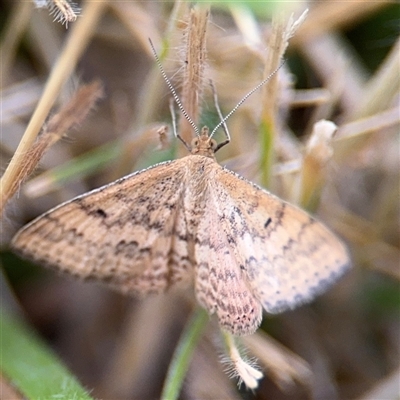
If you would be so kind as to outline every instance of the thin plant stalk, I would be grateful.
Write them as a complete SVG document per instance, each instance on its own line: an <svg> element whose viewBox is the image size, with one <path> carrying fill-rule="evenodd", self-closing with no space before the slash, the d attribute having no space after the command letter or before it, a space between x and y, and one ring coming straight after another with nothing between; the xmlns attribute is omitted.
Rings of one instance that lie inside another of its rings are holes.
<svg viewBox="0 0 400 400"><path fill-rule="evenodd" d="M178 398L192 355L209 317L206 311L202 308L198 308L190 319L181 337L176 349L171 363L168 370L161 397L162 400L174 400Z"/></svg>

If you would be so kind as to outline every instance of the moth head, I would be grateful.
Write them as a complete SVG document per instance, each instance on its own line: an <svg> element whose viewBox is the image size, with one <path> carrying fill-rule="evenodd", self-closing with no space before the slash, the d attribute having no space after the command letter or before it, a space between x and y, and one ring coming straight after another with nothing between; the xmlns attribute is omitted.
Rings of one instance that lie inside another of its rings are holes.
<svg viewBox="0 0 400 400"><path fill-rule="evenodd" d="M201 155L215 159L215 152L217 148L217 142L209 136L209 130L206 126L202 128L200 135L196 136L191 142L191 154L196 155Z"/></svg>

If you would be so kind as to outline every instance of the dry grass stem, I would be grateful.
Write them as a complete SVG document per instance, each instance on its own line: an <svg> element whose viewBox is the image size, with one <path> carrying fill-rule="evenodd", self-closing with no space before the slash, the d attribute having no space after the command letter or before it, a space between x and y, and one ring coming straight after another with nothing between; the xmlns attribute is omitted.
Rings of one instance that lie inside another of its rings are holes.
<svg viewBox="0 0 400 400"><path fill-rule="evenodd" d="M329 90L322 88L312 89L302 90L300 89L295 92L293 97L290 102L290 105L292 108L297 107L304 107L311 106L315 105L316 106L327 103L331 97Z"/></svg>
<svg viewBox="0 0 400 400"><path fill-rule="evenodd" d="M264 75L263 73L264 78L268 76L278 68L288 43L286 40L287 32L282 21L275 19L272 25L272 29L268 39L267 47L268 51L267 57L265 62ZM270 80L267 85L263 88L262 111L262 121L269 126L271 126L271 131L276 133L276 123L275 118L278 105L277 102L278 92L278 74L275 74Z"/></svg>
<svg viewBox="0 0 400 400"><path fill-rule="evenodd" d="M275 159L274 150L280 128L279 127L280 123L277 119L279 83L279 72L272 76L263 89L262 98L261 124L263 133L263 145L261 159L261 170L262 176L261 181L264 187L271 187L271 181L272 169ZM272 24L272 29L268 38L268 46L269 51L265 62L264 75L264 79L276 71L282 61L282 58L289 43L289 39L293 36L295 31L303 21L308 11L305 11L296 21L291 16L285 25L281 20L276 18Z"/></svg>
<svg viewBox="0 0 400 400"><path fill-rule="evenodd" d="M191 9L185 34L185 41L183 71L183 78L181 96L182 105L195 124L198 125L199 121L201 106L201 102L203 98L204 82L204 71L206 67L206 36L209 13L209 7L204 7L196 6ZM189 144L193 138L193 129L189 123L185 118L180 118L178 126L178 130L182 138ZM187 154L187 149L180 147L178 151L182 156Z"/></svg>
<svg viewBox="0 0 400 400"><path fill-rule="evenodd" d="M79 20L71 31L71 34L48 80L42 96L21 140L19 145L4 174L1 179L0 184L2 191L0 201L0 211L4 210L5 203L12 195L12 190L15 190L15 182L19 174L20 165L24 163L24 158L31 147L38 134L40 129L52 106L60 89L72 72L79 58L86 46L91 36L103 10L106 5L106 2L88 2L84 11L85 17Z"/></svg>
<svg viewBox="0 0 400 400"><path fill-rule="evenodd" d="M332 121L321 120L316 123L306 146L300 176L300 194L297 203L307 210L312 211L316 210L320 199L321 193L324 187L327 171L327 165L333 154L332 139L337 127Z"/></svg>
<svg viewBox="0 0 400 400"><path fill-rule="evenodd" d="M346 123L340 126L335 136L335 140L339 142L340 141L345 140L359 136L376 132L392 127L396 128L395 127L400 124L400 117L398 111L398 107L394 107L386 110L382 112L376 113L372 116L364 118L361 118L352 122Z"/></svg>
<svg viewBox="0 0 400 400"><path fill-rule="evenodd" d="M98 81L81 86L73 97L58 113L51 117L45 127L43 134L40 139L45 135L49 135L62 136L71 129L81 124L96 103L104 94L101 83Z"/></svg>
<svg viewBox="0 0 400 400"><path fill-rule="evenodd" d="M102 94L101 86L99 82L95 82L79 89L71 101L49 120L48 124L44 127L43 132L38 139L26 153L17 171L15 171L14 179L8 193L9 197L12 197L18 189L23 181L34 171L45 153L53 144L59 140L72 128L80 124L85 118L90 110L98 99Z"/></svg>

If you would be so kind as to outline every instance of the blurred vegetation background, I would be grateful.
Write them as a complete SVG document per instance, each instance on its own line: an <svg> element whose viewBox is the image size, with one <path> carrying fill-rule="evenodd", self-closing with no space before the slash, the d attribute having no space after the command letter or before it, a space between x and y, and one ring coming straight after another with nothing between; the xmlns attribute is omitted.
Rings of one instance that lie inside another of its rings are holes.
<svg viewBox="0 0 400 400"><path fill-rule="evenodd" d="M201 120L211 127L217 119L207 81L213 78L224 115L250 90L257 85L268 70L269 40L274 29L270 21L287 21L293 12L296 20L308 7L308 16L290 40L283 67L272 93L273 107L263 91L257 92L228 120L232 141L217 155L219 162L289 201L296 202L314 213L348 243L354 267L341 281L312 304L278 316L265 316L259 336L261 345L244 339L249 355L257 358L266 375L255 392L236 388L236 380L228 377L219 359L225 351L213 318L196 344L180 395L181 399L399 399L400 314L399 181L400 6L397 2L385 1L199 2L194 12L193 3L166 1L81 1L82 11L76 21L62 24L54 20L47 9L36 9L32 1L0 1L1 54L1 167L4 172L50 80L59 80L47 103L53 115L83 83L100 80L105 94L83 123L49 149L33 175L19 186L18 194L9 200L1 220L1 312L1 384L5 398L50 398L56 392L65 398L144 399L159 398L173 354L195 305L192 291L171 290L166 295L138 300L125 297L92 283L81 283L18 258L9 251L8 244L18 228L55 205L126 174L167 159L185 155L185 149L170 134L161 140L156 130L170 122L169 94L151 53L148 38L153 41L167 73L177 90L185 89L185 49L191 15L212 4L207 30ZM323 156L309 142L316 121L329 119L339 127L334 136L322 142ZM38 389L30 382L26 366L43 372ZM311 162L319 161L318 171L306 167Z"/></svg>

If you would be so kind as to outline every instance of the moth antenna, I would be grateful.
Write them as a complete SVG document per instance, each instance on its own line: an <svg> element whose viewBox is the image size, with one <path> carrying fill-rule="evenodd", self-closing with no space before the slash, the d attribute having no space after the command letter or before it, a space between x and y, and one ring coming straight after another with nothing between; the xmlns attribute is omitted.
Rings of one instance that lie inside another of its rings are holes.
<svg viewBox="0 0 400 400"><path fill-rule="evenodd" d="M212 91L213 94L215 107L221 122L224 118L220 109L218 101L218 97L216 89L212 80L210 80L210 84ZM221 148L230 142L231 139L229 131L225 121L222 124L223 129L226 137L225 141L217 145L215 152L216 152Z"/></svg>
<svg viewBox="0 0 400 400"><path fill-rule="evenodd" d="M249 97L256 91L260 88L274 76L280 69L284 64L286 60L283 60L281 64L269 75L263 80L254 88L244 96L228 114L220 121L212 131L210 135L210 139L220 127L225 124L225 123L230 117L247 99Z"/></svg>
<svg viewBox="0 0 400 400"><path fill-rule="evenodd" d="M161 74L167 85L179 109L187 120L194 130L197 136L200 136L199 130L195 123L190 117L184 108L181 101L167 75L165 72L160 60L157 54L153 44L149 37L149 41L157 64L160 70ZM185 145L188 149L189 147L187 144L179 135L175 129L174 133Z"/></svg>

